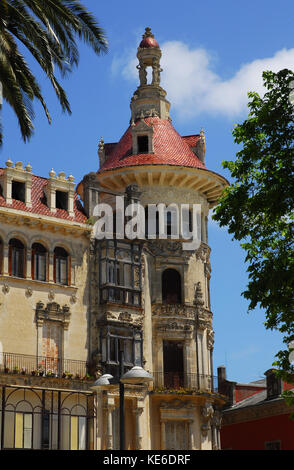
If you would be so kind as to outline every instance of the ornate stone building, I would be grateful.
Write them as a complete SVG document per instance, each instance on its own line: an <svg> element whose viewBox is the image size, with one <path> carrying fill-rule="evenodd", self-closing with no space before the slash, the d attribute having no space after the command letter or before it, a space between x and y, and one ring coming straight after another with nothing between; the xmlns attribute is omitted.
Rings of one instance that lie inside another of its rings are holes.
<svg viewBox="0 0 294 470"><path fill-rule="evenodd" d="M74 191L73 177L51 171L48 179L33 176L31 167L8 161L0 174L2 192L0 197L1 273L0 326L1 448L119 449L119 391L116 383L121 373L136 365L142 366L153 375L153 385L125 385L125 432L127 449L219 449L219 412L224 400L215 390L212 359L214 337L210 304L209 283L211 270L207 228L208 210L214 206L227 182L223 177L207 169L205 163L205 134L181 137L172 125L165 91L160 84L160 66L161 50L148 27L137 52L140 83L131 100L131 119L127 130L118 143L98 143L99 170L86 175ZM172 237L173 209L167 211L165 220L166 238L159 240L160 219L156 218L154 237L144 236L131 240L118 232L117 223L130 202L139 203L145 208L146 224L150 223L149 206L161 203L171 207L201 205L201 243L197 249L184 249L181 237ZM112 206L114 211L114 237L101 239L95 238L95 208L98 202ZM96 393L91 388L95 379L106 372L114 376L114 384ZM152 83L148 83L147 67L152 71ZM118 195L124 204L118 207Z"/></svg>

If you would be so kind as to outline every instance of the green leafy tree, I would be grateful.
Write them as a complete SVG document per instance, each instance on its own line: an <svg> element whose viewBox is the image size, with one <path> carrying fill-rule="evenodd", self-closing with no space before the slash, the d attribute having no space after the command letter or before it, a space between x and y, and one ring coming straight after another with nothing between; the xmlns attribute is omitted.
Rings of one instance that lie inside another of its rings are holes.
<svg viewBox="0 0 294 470"><path fill-rule="evenodd" d="M34 99L38 100L42 105L50 124L51 118L44 99L42 95L40 86L20 50L23 49L30 53L49 79L55 91L63 111L71 113L70 106L65 92L56 78L55 70L58 70L62 77L66 76L79 62L79 54L77 44L77 39L82 40L92 48L96 54L107 51L107 41L103 30L90 12L78 0L0 0L0 80L2 87L3 98L13 109L17 116L22 136L25 141L32 135L34 114L32 104ZM2 143L2 129L0 129L0 146Z"/></svg>
<svg viewBox="0 0 294 470"><path fill-rule="evenodd" d="M294 103L293 96L294 72L286 69L276 73L268 71L263 73L263 79L266 92L262 98L255 92L249 93L249 116L243 123L235 126L233 130L234 141L242 146L234 161L223 161L223 167L229 170L234 182L224 190L213 217L222 226L227 226L229 231L246 252L247 271L249 280L246 289L242 294L249 302L249 311L258 306L264 309L266 318L265 325L267 329L279 330L283 335L283 339L286 346L285 350L278 352L275 364L285 380L292 381L294 369L289 360L289 345L294 339L294 305L293 301L294 283L293 234L294 208L294 180L293 176L294 138Z"/></svg>

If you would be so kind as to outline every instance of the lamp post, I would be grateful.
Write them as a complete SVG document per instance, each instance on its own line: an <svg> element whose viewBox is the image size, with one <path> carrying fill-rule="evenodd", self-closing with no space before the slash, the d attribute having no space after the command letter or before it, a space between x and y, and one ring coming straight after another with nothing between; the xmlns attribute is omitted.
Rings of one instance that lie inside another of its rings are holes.
<svg viewBox="0 0 294 470"><path fill-rule="evenodd" d="M150 373L149 373L139 366L135 366L123 375L123 352L121 352L120 361L120 365L121 373L119 383L119 392L120 414L120 450L125 450L125 423L124 400L124 384L145 384L153 381L153 378ZM104 374L97 380L91 388L94 390L106 390L110 388L112 384L110 382L113 378L113 376L109 374Z"/></svg>

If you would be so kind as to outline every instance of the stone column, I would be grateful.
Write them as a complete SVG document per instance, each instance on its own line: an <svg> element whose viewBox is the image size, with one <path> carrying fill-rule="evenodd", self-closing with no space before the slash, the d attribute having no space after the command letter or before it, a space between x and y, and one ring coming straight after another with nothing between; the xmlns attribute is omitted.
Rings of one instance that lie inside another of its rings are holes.
<svg viewBox="0 0 294 470"><path fill-rule="evenodd" d="M3 244L3 274L7 276L8 274L9 276L9 245L7 244Z"/></svg>
<svg viewBox="0 0 294 470"><path fill-rule="evenodd" d="M49 253L49 277L48 281L51 282L55 281L54 280L54 253Z"/></svg>
<svg viewBox="0 0 294 470"><path fill-rule="evenodd" d="M26 279L32 279L32 250L29 248L27 248L26 253L25 265L26 269Z"/></svg>
<svg viewBox="0 0 294 470"><path fill-rule="evenodd" d="M29 180L27 180L25 186L25 203L27 207L32 207L31 196L31 189L32 183L31 179Z"/></svg>
<svg viewBox="0 0 294 470"><path fill-rule="evenodd" d="M215 410L214 415L212 420L213 440L213 450L220 450L221 446L220 439L220 434L221 420L222 418L221 413L219 410Z"/></svg>
<svg viewBox="0 0 294 470"><path fill-rule="evenodd" d="M113 412L115 408L115 404L109 403L103 408L106 410L106 423L107 427L106 432L106 450L112 450L113 448L113 425L112 427L113 419Z"/></svg>
<svg viewBox="0 0 294 470"><path fill-rule="evenodd" d="M163 420L162 419L160 423L161 425L161 450L165 450L166 446L166 438L165 425L165 421Z"/></svg>
<svg viewBox="0 0 294 470"><path fill-rule="evenodd" d="M133 410L136 418L136 450L142 450L142 434L141 417L144 409L143 407L139 407Z"/></svg>

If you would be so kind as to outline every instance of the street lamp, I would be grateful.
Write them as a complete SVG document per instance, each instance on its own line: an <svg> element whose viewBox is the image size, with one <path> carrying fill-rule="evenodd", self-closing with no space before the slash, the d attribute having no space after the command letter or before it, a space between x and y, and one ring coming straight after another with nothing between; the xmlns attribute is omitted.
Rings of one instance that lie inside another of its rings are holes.
<svg viewBox="0 0 294 470"><path fill-rule="evenodd" d="M120 377L119 384L119 391L120 413L120 450L125 450L125 434L124 430L125 426L124 399L124 384L145 384L153 381L154 380L151 374L139 366L135 366ZM91 388L94 390L106 390L110 388L112 384L110 382L113 378L113 376L109 374L104 374L97 380Z"/></svg>

